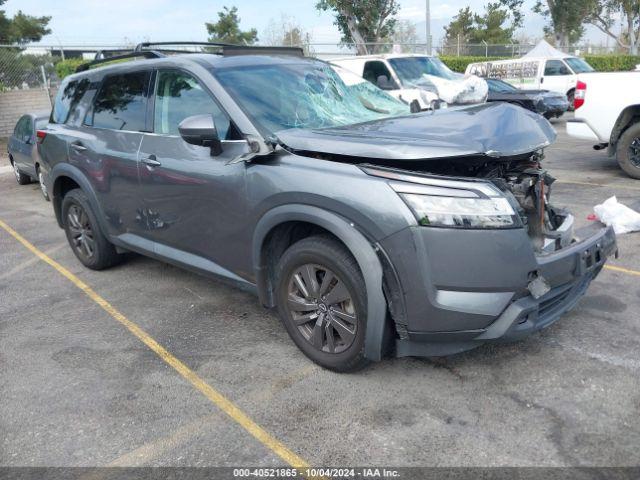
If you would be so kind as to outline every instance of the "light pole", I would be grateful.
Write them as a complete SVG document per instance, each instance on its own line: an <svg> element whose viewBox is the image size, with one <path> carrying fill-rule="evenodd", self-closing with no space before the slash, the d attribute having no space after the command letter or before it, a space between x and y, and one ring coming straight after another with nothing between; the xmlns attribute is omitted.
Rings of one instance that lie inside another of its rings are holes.
<svg viewBox="0 0 640 480"><path fill-rule="evenodd" d="M426 42L427 55L431 55L431 25L430 4L430 0L426 0Z"/></svg>

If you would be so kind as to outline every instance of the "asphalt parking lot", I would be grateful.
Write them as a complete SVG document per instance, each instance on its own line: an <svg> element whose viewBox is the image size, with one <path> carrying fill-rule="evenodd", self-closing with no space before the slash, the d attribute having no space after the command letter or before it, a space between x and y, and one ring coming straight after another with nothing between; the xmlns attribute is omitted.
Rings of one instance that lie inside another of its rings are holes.
<svg viewBox="0 0 640 480"><path fill-rule="evenodd" d="M0 219L38 249L70 271L218 393L230 400L246 417L224 414L219 406L70 281L0 227L0 466L262 466L285 465L276 448L280 444L312 465L331 466L638 466L640 461L640 233L619 236L620 257L601 273L577 307L550 328L517 344L485 346L460 355L437 359L388 359L355 374L339 375L314 366L292 343L275 315L263 309L252 295L135 254L118 267L102 272L85 270L74 257L48 203L41 198L37 184L18 186L4 159L0 160ZM555 121L560 139L547 153L547 167L559 181L554 185L553 202L570 207L583 225L594 205L615 194L625 205L640 205L640 181L629 179L605 153L592 150L590 144L567 138L563 121ZM249 432L244 417L271 435L261 441Z"/></svg>

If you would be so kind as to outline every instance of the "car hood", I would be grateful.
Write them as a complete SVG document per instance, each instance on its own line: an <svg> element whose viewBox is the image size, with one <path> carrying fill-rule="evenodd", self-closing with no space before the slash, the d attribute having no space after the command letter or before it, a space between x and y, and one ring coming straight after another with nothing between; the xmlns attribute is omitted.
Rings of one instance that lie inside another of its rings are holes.
<svg viewBox="0 0 640 480"><path fill-rule="evenodd" d="M300 152L312 152L370 159L399 160L422 160L484 155L495 158L512 156L532 152L551 144L556 138L555 130L543 117L513 105L501 103L488 103L463 108L445 109L345 126L319 129L288 129L276 133L279 142L289 149Z"/></svg>

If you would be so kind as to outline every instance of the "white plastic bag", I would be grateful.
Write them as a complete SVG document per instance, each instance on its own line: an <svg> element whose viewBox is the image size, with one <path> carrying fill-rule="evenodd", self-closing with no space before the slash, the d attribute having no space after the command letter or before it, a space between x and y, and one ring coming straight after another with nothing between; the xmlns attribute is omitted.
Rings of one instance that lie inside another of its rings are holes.
<svg viewBox="0 0 640 480"><path fill-rule="evenodd" d="M486 100L488 93L488 86L485 80L474 75L454 80L449 80L431 75L423 74L436 87L439 98L449 104L472 104L481 103Z"/></svg>
<svg viewBox="0 0 640 480"><path fill-rule="evenodd" d="M608 226L613 226L615 233L618 234L628 233L640 230L640 214L628 207L618 202L615 195L602 203L594 207L594 212L600 221Z"/></svg>

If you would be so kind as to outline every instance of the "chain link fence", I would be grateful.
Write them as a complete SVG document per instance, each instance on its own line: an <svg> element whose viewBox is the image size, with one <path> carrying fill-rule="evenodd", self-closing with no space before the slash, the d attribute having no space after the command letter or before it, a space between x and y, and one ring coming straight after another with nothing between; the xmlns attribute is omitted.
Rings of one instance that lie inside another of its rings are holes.
<svg viewBox="0 0 640 480"><path fill-rule="evenodd" d="M369 43L358 46L354 44L311 43L303 46L311 54L320 58L326 58L364 54L383 54L392 53L415 54L429 54L426 44L422 43ZM492 44L484 43L476 44L454 43L443 43L432 47L431 54L442 56L509 57L517 58L526 54L536 46L536 44L517 43L509 44ZM595 55L621 53L614 47L598 45L582 44L559 49L569 54L578 56L585 55Z"/></svg>
<svg viewBox="0 0 640 480"><path fill-rule="evenodd" d="M45 89L50 87L52 81L57 81L55 74L55 63L60 60L49 53L27 53L24 49L8 46L0 46L0 92L15 90L25 90L35 88Z"/></svg>
<svg viewBox="0 0 640 480"><path fill-rule="evenodd" d="M0 45L0 92L12 90L39 88L45 89L57 86L60 80L57 76L55 66L61 60L72 58L91 59L97 51L114 52L120 50L133 49L133 45L88 45L38 45L18 47L14 46ZM318 43L308 43L301 46L309 56L315 56L322 59L363 54L405 53L422 54L432 54L444 56L511 57L519 57L529 52L536 44L504 44L500 45L486 44L443 43L439 45L434 45L431 52L427 52L427 46L423 43L370 43L359 46L352 44ZM563 50L570 54L583 55L617 53L615 47L598 46L585 44L568 47Z"/></svg>

